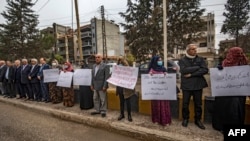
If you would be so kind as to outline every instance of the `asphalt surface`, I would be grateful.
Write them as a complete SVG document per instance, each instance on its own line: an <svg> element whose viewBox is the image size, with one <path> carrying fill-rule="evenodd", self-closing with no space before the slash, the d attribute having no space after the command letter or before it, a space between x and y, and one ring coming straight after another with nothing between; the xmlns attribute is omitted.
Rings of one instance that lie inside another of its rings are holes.
<svg viewBox="0 0 250 141"><path fill-rule="evenodd" d="M52 117L48 115L23 109L16 106L11 105L4 103L0 103L0 141L118 141L116 140L123 141L135 141L135 139L110 132L94 128L73 122L71 122Z"/></svg>

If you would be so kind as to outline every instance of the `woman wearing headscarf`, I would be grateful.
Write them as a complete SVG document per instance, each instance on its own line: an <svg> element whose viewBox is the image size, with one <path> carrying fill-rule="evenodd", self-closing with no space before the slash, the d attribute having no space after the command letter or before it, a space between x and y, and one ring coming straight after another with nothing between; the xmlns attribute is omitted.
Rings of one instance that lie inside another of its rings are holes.
<svg viewBox="0 0 250 141"><path fill-rule="evenodd" d="M116 88L116 94L119 95L120 103L120 117L119 115L118 120L123 120L121 119L125 118L124 113L124 107L125 102L126 102L128 117L128 121L132 122L133 120L132 121L131 110L131 106L130 97L134 94L134 90L129 89L118 86ZM117 65L125 66L129 66L128 62L124 59L122 58L121 57L118 61Z"/></svg>
<svg viewBox="0 0 250 141"><path fill-rule="evenodd" d="M49 85L49 93L51 102L54 104L62 102L62 91L61 87L56 86L57 82L50 82ZM60 72L62 69L59 65L57 60L53 60L51 64L53 70L54 69L59 69Z"/></svg>
<svg viewBox="0 0 250 141"><path fill-rule="evenodd" d="M228 124L235 125L242 125L244 124L245 116L245 107L246 97L244 96L220 96L222 97L216 96L218 97L215 97L214 105L215 109L214 109L212 125L214 129L221 131L223 130L223 126ZM240 47L231 47L227 52L226 58L222 61L222 65L217 66L219 70L221 70L225 67L238 66L247 65L248 63L247 58L243 51Z"/></svg>
<svg viewBox="0 0 250 141"><path fill-rule="evenodd" d="M70 88L66 88L64 87L62 88L63 96L63 105L67 107L71 107L74 106L74 91L73 86L72 84ZM66 72L74 72L73 66L72 66L70 62L65 62L63 67L63 71Z"/></svg>
<svg viewBox="0 0 250 141"><path fill-rule="evenodd" d="M157 123L163 125L163 126L168 125L171 123L171 119L170 104L168 100L152 100L151 103L152 123ZM149 74L153 75L156 74L163 74L167 73L167 71L165 67L163 66L163 62L162 58L158 56L154 56L151 60L151 61L149 65Z"/></svg>
<svg viewBox="0 0 250 141"><path fill-rule="evenodd" d="M92 91L90 86L79 86L80 96L79 94L80 102L80 109L89 109L93 108L94 104L93 103L93 91ZM88 65L83 61L81 61L81 69L89 69Z"/></svg>

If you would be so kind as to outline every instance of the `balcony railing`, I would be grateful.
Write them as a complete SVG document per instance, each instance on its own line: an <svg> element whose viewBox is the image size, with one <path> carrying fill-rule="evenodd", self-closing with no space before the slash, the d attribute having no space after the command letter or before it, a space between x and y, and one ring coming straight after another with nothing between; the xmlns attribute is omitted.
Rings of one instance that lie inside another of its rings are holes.
<svg viewBox="0 0 250 141"><path fill-rule="evenodd" d="M91 42L84 42L82 45L82 47L91 47L92 46Z"/></svg>
<svg viewBox="0 0 250 141"><path fill-rule="evenodd" d="M91 32L85 32L81 34L82 39L83 38L87 37L91 37L92 36Z"/></svg>

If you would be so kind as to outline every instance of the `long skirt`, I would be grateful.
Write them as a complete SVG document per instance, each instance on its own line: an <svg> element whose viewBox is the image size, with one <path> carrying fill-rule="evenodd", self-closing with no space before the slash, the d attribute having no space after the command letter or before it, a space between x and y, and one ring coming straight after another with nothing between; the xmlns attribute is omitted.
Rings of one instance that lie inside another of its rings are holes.
<svg viewBox="0 0 250 141"><path fill-rule="evenodd" d="M212 120L212 124L213 128L220 131L223 130L224 125L243 125L245 120L245 107L246 97L244 96L226 96L222 97L215 97L214 106L215 107L214 110Z"/></svg>
<svg viewBox="0 0 250 141"><path fill-rule="evenodd" d="M164 126L171 123L171 117L170 106L169 101L165 100L152 100L151 102L152 122L154 123L158 123Z"/></svg>
<svg viewBox="0 0 250 141"><path fill-rule="evenodd" d="M90 87L91 86L80 86L80 109L89 109L93 108L94 104L93 103L93 92Z"/></svg>
<svg viewBox="0 0 250 141"><path fill-rule="evenodd" d="M70 88L62 88L63 96L63 105L67 107L71 107L74 106L74 90L72 85Z"/></svg>
<svg viewBox="0 0 250 141"><path fill-rule="evenodd" d="M49 83L49 92L50 98L52 103L54 104L62 102L62 91L61 87L57 87L56 84L56 82L51 82L53 83Z"/></svg>

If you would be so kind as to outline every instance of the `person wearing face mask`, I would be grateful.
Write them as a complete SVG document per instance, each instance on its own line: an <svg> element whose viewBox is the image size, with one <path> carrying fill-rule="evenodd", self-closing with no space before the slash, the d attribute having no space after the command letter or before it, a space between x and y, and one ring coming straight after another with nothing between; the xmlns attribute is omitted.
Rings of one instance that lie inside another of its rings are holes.
<svg viewBox="0 0 250 141"><path fill-rule="evenodd" d="M119 121L123 119L124 117L125 119L124 110L124 106L125 102L126 102L128 117L128 121L132 122L133 120L132 121L131 110L131 106L130 97L134 94L134 90L132 90L118 86L116 88L116 95L119 95L120 103L120 116L118 118ZM129 66L128 62L124 59L122 58L121 57L118 61L117 65L124 66Z"/></svg>
<svg viewBox="0 0 250 141"><path fill-rule="evenodd" d="M171 117L170 108L170 104L168 100L151 100L151 108L152 118L152 122L155 123L165 126L171 124ZM149 65L149 74L153 75L156 74L165 74L167 73L167 69L163 66L163 62L161 57L159 56L154 56L151 60L150 64Z"/></svg>
<svg viewBox="0 0 250 141"><path fill-rule="evenodd" d="M51 102L54 104L62 102L62 91L61 87L56 86L57 82L50 82L49 85L49 93ZM59 65L57 60L53 60L51 64L53 70L54 69L59 69L60 72L62 69Z"/></svg>
<svg viewBox="0 0 250 141"><path fill-rule="evenodd" d="M63 97L63 105L67 107L70 107L74 106L74 94L73 83L70 88L63 87L62 89ZM63 66L63 70L65 73L68 72L74 72L73 66L72 66L70 62L65 62Z"/></svg>

